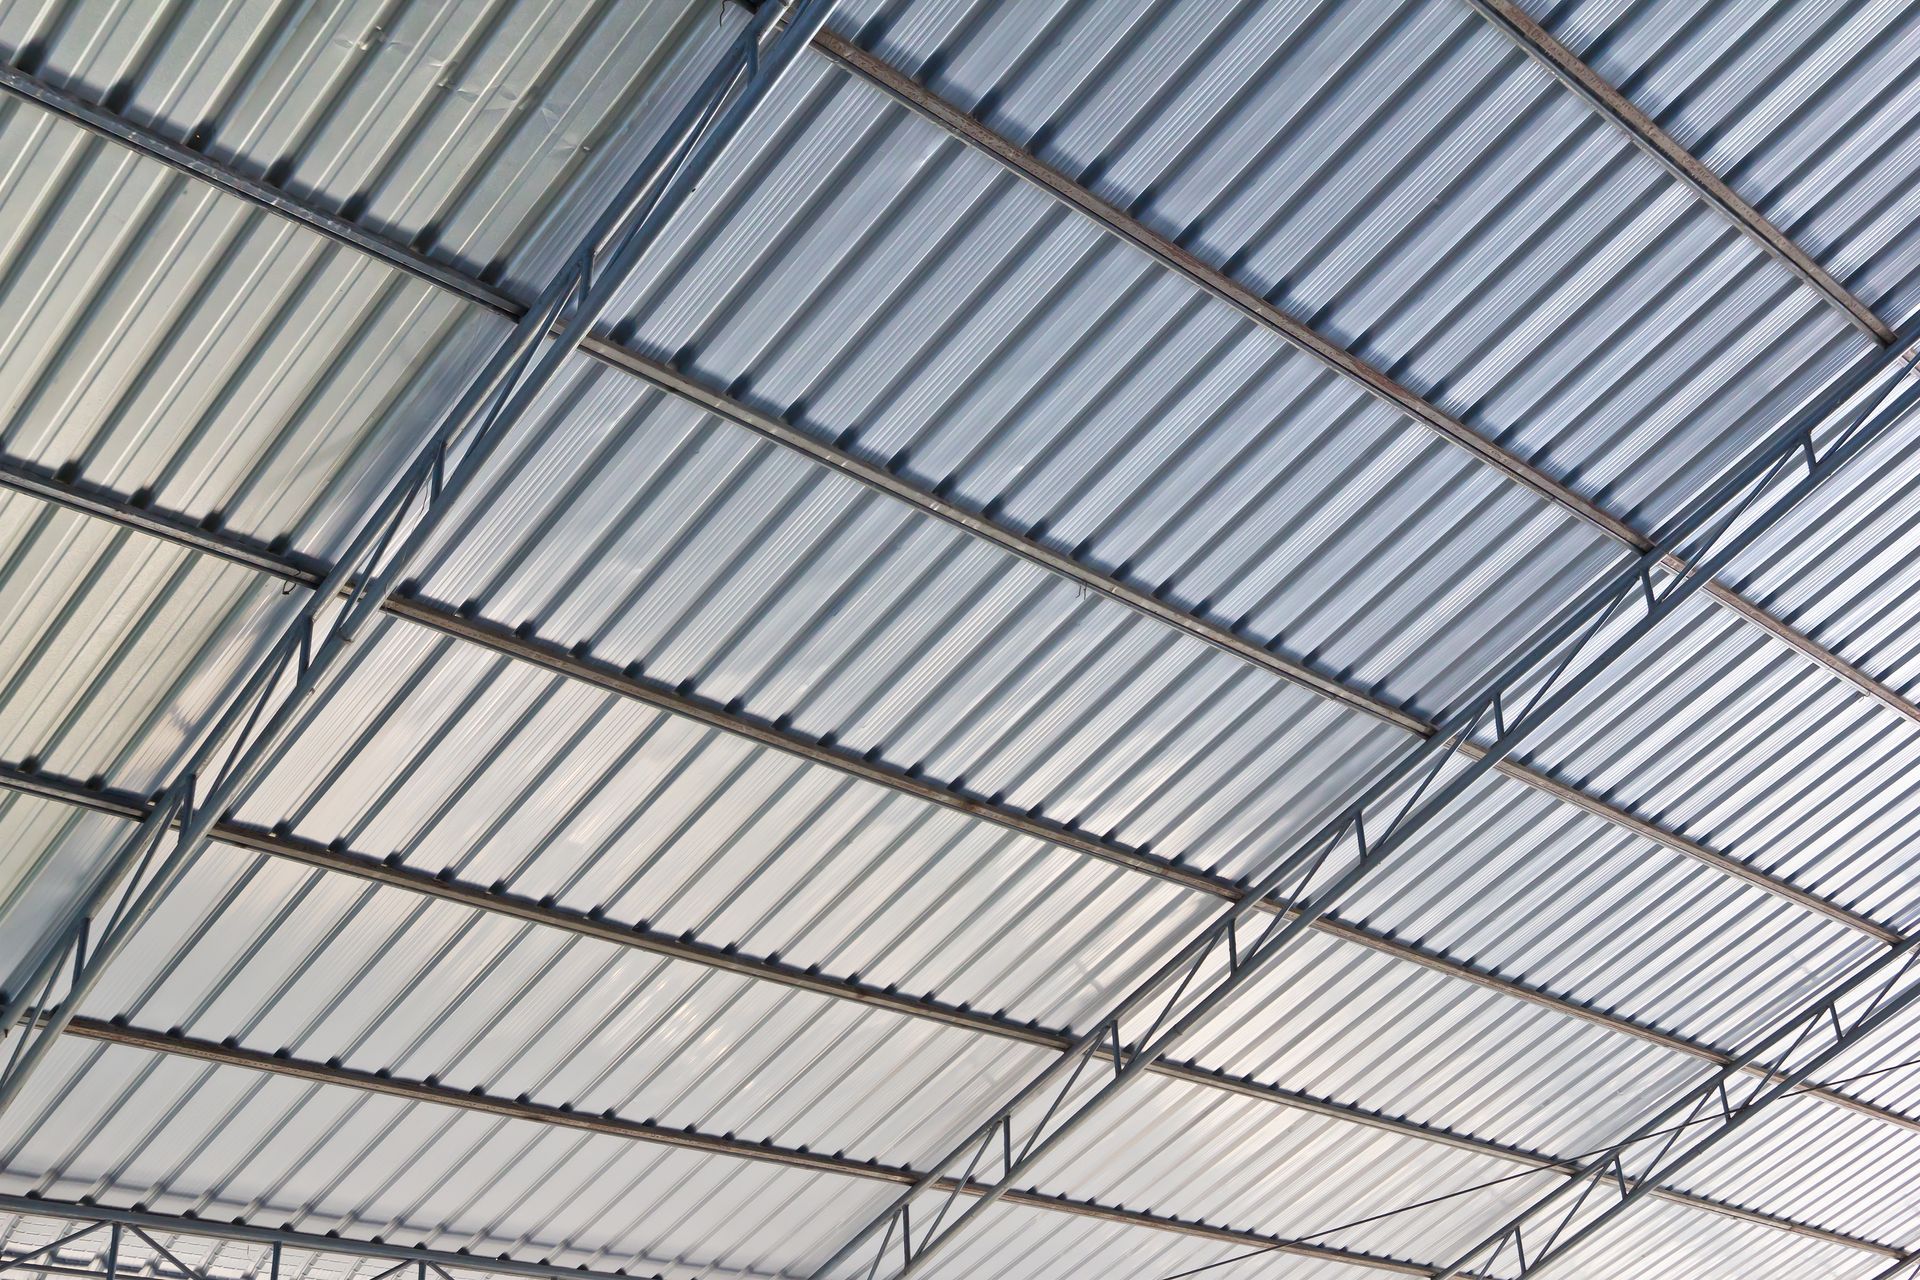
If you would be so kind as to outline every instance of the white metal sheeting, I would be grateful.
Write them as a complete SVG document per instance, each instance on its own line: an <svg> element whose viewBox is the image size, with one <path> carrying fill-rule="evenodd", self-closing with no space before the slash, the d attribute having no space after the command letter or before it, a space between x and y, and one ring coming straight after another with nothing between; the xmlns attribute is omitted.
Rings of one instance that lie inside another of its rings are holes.
<svg viewBox="0 0 1920 1280"><path fill-rule="evenodd" d="M406 618L383 620L314 705L290 756L232 815L247 830L719 949L744 967L665 956L216 842L144 925L85 1011L155 1037L145 1047L71 1035L0 1128L0 1190L644 1274L804 1276L1051 1051L1218 907L1217 892L1330 813L1410 736L585 355L515 432L424 559L408 598L500 636L492 648ZM1180 1052L1189 1076L1149 1075L927 1275L1326 1277L1437 1267L1554 1180L1534 1165L1599 1146L1920 917L1912 859L1920 723L1715 601L1698 601L1530 747L1528 763L1585 802L1495 776ZM1611 561L1605 533L1485 465L824 56L810 56L727 153L626 294L611 339L691 381L1298 664L1391 715L1432 718ZM1457 0L1380 4L867 0L842 7L839 33L1620 521L1651 529L1867 347L1863 334ZM0 414L8 463L76 478L299 567L323 563L504 328L460 295L10 96L0 113ZM16 67L488 287L530 296L741 18L713 3L174 1L0 6L0 52ZM0 506L0 962L7 973L67 905L290 604L275 575L13 491ZM1911 123L1920 19L1910 6L1589 4L1530 10L1891 324L1919 299ZM1907 1018L1830 1073L1868 1076L1782 1106L1572 1261L1580 1277L1793 1274L1869 1280L1916 1237L1920 1088ZM1914 676L1911 423L1745 556L1726 581L1902 697ZM180 1240L181 1257L227 1280L261 1274L261 1248ZM52 1240L54 1216L0 1217L0 1259ZM1043 822L1153 862L1130 870L1038 833ZM367 1280L375 1264L303 1253L300 1274ZM860 1000L855 986L930 998L924 1011ZM1712 865L1722 856L1764 868L1790 895ZM122 1261L158 1278L172 1265L142 1242ZM1321 1249L1230 1257L1301 1236Z"/></svg>

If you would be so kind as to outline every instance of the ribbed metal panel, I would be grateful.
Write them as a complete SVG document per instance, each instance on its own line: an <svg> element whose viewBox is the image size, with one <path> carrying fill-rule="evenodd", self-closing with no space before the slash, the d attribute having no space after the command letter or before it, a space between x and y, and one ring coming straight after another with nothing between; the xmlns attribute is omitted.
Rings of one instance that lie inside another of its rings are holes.
<svg viewBox="0 0 1920 1280"><path fill-rule="evenodd" d="M730 394L1386 702L1432 715L1610 561L1611 545L821 58L810 58L725 158L623 303L622 337ZM1865 345L1857 331L1456 0L1349 6L867 0L838 29L1568 486L1644 526L1670 512ZM1230 876L1250 872L1336 805L1407 736L1213 650L601 365L578 360L513 438L416 575L420 593L925 778ZM374 629L240 817L419 869L1056 1027L1083 1024L1217 903L396 621ZM1033 1047L579 939L216 845L97 992L89 1014L485 1092L912 1165L941 1148L1038 1062ZM465 302L8 99L0 124L0 412L13 455L324 557L501 330ZM0 47L47 78L448 263L530 292L739 18L705 4L509 0L399 7L340 4L0 7ZM0 1137L3 1186L680 1276L803 1274L888 1197L887 1187L69 1041ZM1685 1038L1735 1046L1879 946L1865 935L1502 777L1479 787L1351 908L1370 929ZM1903 928L1920 923L1907 845L1920 729L1731 615L1703 603L1536 745L1530 763L1625 810ZM1909 13L1590 4L1539 16L1892 321L1914 301ZM1481 1137L1565 1154L1601 1144L1706 1068L1698 1059L1341 939L1316 935L1181 1052L1201 1064ZM0 499L0 757L142 793L163 780L286 599L254 573L14 495ZM1315 1232L1510 1172L1514 1163L1156 1077L1037 1174L1044 1189L1279 1234ZM1870 454L1737 567L1744 591L1902 691L1914 683L1910 429ZM1684 1182L1701 1193L1911 1248L1913 1132L1819 1101L1791 1102ZM1877 1255L1660 1202L1582 1255L1579 1276L1872 1275ZM1229 1256L1232 1245L1003 1204L930 1275L1156 1276ZM121 823L22 797L0 802L0 973L77 887ZM1552 1177L1539 1175L1330 1235L1330 1244L1437 1264ZM1350 1278L1353 1266L1278 1254L1224 1274ZM1848 1086L1885 1105L1920 1112L1911 1071ZM1835 1074L1896 1063L1906 1024Z"/></svg>
<svg viewBox="0 0 1920 1280"><path fill-rule="evenodd" d="M380 472L392 469L398 440L420 432L441 408L451 380L470 366L494 327L423 285L142 160L10 98L0 109L0 130L14 159L0 178L0 205L12 233L0 247L0 312L4 312L6 447L10 453L262 538L285 537L322 553L338 543Z"/></svg>
<svg viewBox="0 0 1920 1280"><path fill-rule="evenodd" d="M268 1247L229 1241L221 1242L169 1232L155 1234L159 1244L181 1262L223 1280L252 1280L269 1274L271 1261ZM0 1216L0 1247L14 1255L47 1246L85 1225L56 1217ZM357 1264L344 1256L285 1250L283 1260L286 1274L308 1280L345 1280L377 1274L385 1265L370 1261ZM124 1233L120 1245L120 1268L132 1275L166 1274L172 1266L158 1250L130 1232ZM60 1247L51 1257L57 1265L104 1271L107 1240L104 1232L83 1237Z"/></svg>
<svg viewBox="0 0 1920 1280"><path fill-rule="evenodd" d="M1683 1210L1661 1204L1649 1204L1636 1211L1640 1215L1631 1227L1607 1234L1569 1255L1565 1270L1572 1276L1629 1277L1639 1280L1678 1275L1736 1278L1760 1274L1803 1275L1844 1280L1869 1280L1885 1269L1885 1260L1816 1241L1782 1236L1765 1228L1736 1223L1701 1224Z"/></svg>
<svg viewBox="0 0 1920 1280"><path fill-rule="evenodd" d="M1637 104L1866 299L1893 314L1913 305L1915 294L1901 264L1912 262L1915 197L1910 177L1915 160L1914 125L1920 102L1911 85L1916 15L1908 5L1875 4L1835 8L1814 3L1787 3L1756 11L1736 3L1698 2L1636 6L1604 0L1551 6L1528 4L1556 34L1617 85L1628 85Z"/></svg>
<svg viewBox="0 0 1920 1280"><path fill-rule="evenodd" d="M0 751L9 761L33 760L50 769L83 778L100 776L139 790L154 784L184 744L204 729L211 705L272 622L277 591L252 574L16 495L0 496L0 611Z"/></svg>
<svg viewBox="0 0 1920 1280"><path fill-rule="evenodd" d="M886 1192L884 1187L662 1148L642 1152L619 1140L358 1095L353 1091L169 1059L125 1047L66 1044L34 1087L40 1104L56 1099L56 1119L19 1150L11 1134L9 1169L42 1169L40 1175L0 1174L7 1189L125 1203L137 1200L158 1211L254 1219L322 1231L346 1225L399 1242L550 1257L567 1263L656 1267L685 1255L696 1271L732 1259L763 1272L794 1268L824 1251Z"/></svg>

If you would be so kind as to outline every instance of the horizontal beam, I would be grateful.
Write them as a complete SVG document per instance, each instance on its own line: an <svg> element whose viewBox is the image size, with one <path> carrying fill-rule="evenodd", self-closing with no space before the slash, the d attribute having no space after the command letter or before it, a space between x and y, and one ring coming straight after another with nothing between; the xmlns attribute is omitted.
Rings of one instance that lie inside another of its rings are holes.
<svg viewBox="0 0 1920 1280"><path fill-rule="evenodd" d="M1100 571L1074 556L910 483L892 471L851 454L784 420L752 408L684 373L596 334L581 345L584 353L856 482L894 498L1060 577L1251 665L1409 733L1431 735L1433 723L1279 654L1238 631L1171 605L1154 593ZM163 136L0 63L0 86L62 117L362 252L374 255L395 268L512 319L524 313L524 304L482 282L221 165ZM1853 909L1628 812L1510 759L1497 766L1502 773L1677 852L1885 942L1898 941L1896 931ZM1783 635L1796 648L1920 724L1920 708L1801 635L1779 632L1786 625L1714 583L1706 588L1758 626ZM0 482L111 519L125 499L10 459L0 471ZM261 546L222 535L206 536L198 521L178 517L170 527L148 520L147 530L276 573L294 560L283 556L280 569L261 563ZM858 51L828 34L816 46L865 68ZM1645 537L1615 521L1614 535L1644 551Z"/></svg>
<svg viewBox="0 0 1920 1280"><path fill-rule="evenodd" d="M1847 320L1883 346L1894 341L1894 332L1876 314L1726 183L1610 83L1509 0L1466 0L1487 22L1557 78L1753 242L1838 308Z"/></svg>
<svg viewBox="0 0 1920 1280"><path fill-rule="evenodd" d="M944 809L959 812L1013 832L1223 900L1237 897L1238 886L1227 878L915 776L718 703L645 678L525 629L485 619L402 591L384 605L392 615L497 654L704 725ZM1466 962L1332 914L1314 923L1323 932L1545 1008L1716 1064L1726 1059L1721 1050ZM209 554L222 555L238 543L236 562L256 565L284 580L311 586L323 577L326 567L302 558L269 553L263 546L224 533L208 537L197 522L150 510L143 513L143 528ZM100 489L54 481L18 460L0 460L0 484L84 511L93 511L105 500ZM1621 826L1682 851L1692 849L1708 865L1743 864L1624 812L1606 810L1599 802L1541 776L1536 784ZM1920 1121L1837 1093L1831 1101L1920 1131ZM0 784L17 788L36 786L31 776L0 765ZM1897 933L1863 918L1855 927L1880 940L1896 941ZM1848 910L1830 903L1825 915Z"/></svg>
<svg viewBox="0 0 1920 1280"><path fill-rule="evenodd" d="M890 64L829 30L815 38L814 48L961 142L1149 257L1282 340L1406 415L1491 469L1638 553L1653 546L1646 534L1490 440L1364 360L1337 345L1244 285L1097 195ZM1707 593L1749 623L1765 631L1911 721L1920 725L1920 706L1721 582L1707 586ZM1881 342L1891 341L1892 332L1875 321Z"/></svg>
<svg viewBox="0 0 1920 1280"><path fill-rule="evenodd" d="M1072 1043L1071 1032L943 1001L933 994L918 997L887 987L835 975L636 924L628 924L497 889L229 818L216 823L215 840L246 850L517 921L632 950L1031 1047L1064 1052ZM1163 1059L1149 1070L1190 1086L1231 1094L1543 1171L1570 1167L1570 1160L1179 1060ZM1837 1245L1894 1257L1899 1251L1877 1242L1780 1215L1663 1187L1654 1193L1670 1202ZM137 797L39 774L24 775L0 765L0 786L130 820L140 818L147 806Z"/></svg>
<svg viewBox="0 0 1920 1280"><path fill-rule="evenodd" d="M910 1168L852 1157L620 1117L610 1111L591 1113L521 1098L511 1099L383 1073L358 1069L91 1018L76 1017L67 1033L71 1037L244 1069L423 1104L446 1107L541 1125L836 1177L894 1185L911 1185L919 1175ZM1427 1276L1433 1266L1159 1213L1064 1196L1028 1188L1002 1197L1008 1202L1040 1210L1165 1233L1343 1263L1410 1276ZM947 1183L945 1188L973 1195L978 1186Z"/></svg>
<svg viewBox="0 0 1920 1280"><path fill-rule="evenodd" d="M636 1280L630 1272L608 1272L528 1260L419 1247L235 1221L222 1221L198 1217L0 1192L0 1213L45 1219L118 1224L143 1230L263 1246L281 1245L286 1248L323 1255L443 1267L450 1270L519 1277L525 1280Z"/></svg>

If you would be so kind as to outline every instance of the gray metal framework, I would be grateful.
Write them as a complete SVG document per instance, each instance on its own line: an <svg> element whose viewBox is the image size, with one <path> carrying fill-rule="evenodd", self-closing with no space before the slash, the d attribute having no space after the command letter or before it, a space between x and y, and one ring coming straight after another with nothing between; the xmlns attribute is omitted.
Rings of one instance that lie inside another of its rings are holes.
<svg viewBox="0 0 1920 1280"><path fill-rule="evenodd" d="M523 1280L633 1280L627 1272L608 1272L505 1257L483 1257L468 1253L404 1245L239 1222L229 1222L122 1207L0 1193L0 1213L64 1221L74 1221L135 1231L150 1239L153 1232L265 1246L275 1262L285 1250L431 1269L444 1278L449 1271L519 1277ZM0 1273L32 1261L30 1255L0 1259ZM56 1245L80 1238L85 1230L64 1236ZM201 1273L176 1261L188 1278ZM278 1274L270 1265L269 1280Z"/></svg>
<svg viewBox="0 0 1920 1280"><path fill-rule="evenodd" d="M1672 1099L1625 1137L1583 1163L1575 1178L1556 1186L1433 1275L1436 1280L1491 1270L1518 1280L1544 1275L1671 1179L1730 1138L1817 1071L1874 1034L1902 1012L1920 1002L1920 938L1895 947L1854 970L1819 999L1782 1020L1731 1063ZM1740 1097L1737 1071L1759 1064L1762 1079ZM1534 1232L1534 1247L1528 1250L1527 1231Z"/></svg>
<svg viewBox="0 0 1920 1280"><path fill-rule="evenodd" d="M1570 604L1534 641L1441 720L1443 733L1420 743L1379 774L1356 800L1308 839L1274 860L1246 893L1120 999L1106 1015L935 1162L929 1171L815 1271L815 1278L878 1274L898 1244L898 1280L916 1274L1038 1162L1297 942L1311 922L1346 899L1455 799L1631 649L1831 475L1920 402L1920 384L1898 391L1904 368L1856 408L1849 405L1900 356L1912 336L1865 359L1666 525L1650 547ZM1240 936L1260 900L1278 894L1293 907L1248 939ZM958 1194L943 1188L949 1177L979 1192L963 1211L951 1213ZM1457 761L1455 746L1491 729L1479 756ZM1900 1008L1920 994L1918 985L1887 1002ZM1688 568L1661 578L1659 569L1676 558ZM1829 418L1845 408L1845 424L1828 431ZM1879 1022L1877 1006L1853 1030ZM1112 1068L1087 1073L1100 1060ZM1911 952L1910 941L1889 954Z"/></svg>
<svg viewBox="0 0 1920 1280"><path fill-rule="evenodd" d="M571 909L245 823L226 818L213 827L215 841L302 865L596 941L948 1026L1016 1044L1065 1052L1073 1044L1071 1032L835 975L638 925L619 924L601 915ZM1185 1083L1563 1175L1573 1172L1577 1160L1524 1148L1187 1062L1163 1058L1149 1067L1155 1074ZM1662 1188L1653 1193L1674 1204L1892 1258L1901 1252L1875 1241L1704 1196ZM121 817L138 818L147 808L138 797L98 790L43 775L19 776L0 768L0 780L25 792ZM74 1034L136 1045L154 1051L209 1056L192 1038L76 1018ZM271 1071L285 1068L290 1059L235 1055L234 1062ZM329 1082L353 1085L358 1079L336 1074ZM1825 1091L1803 1084L1801 1092L1817 1096ZM528 1112L518 1118L544 1120L544 1114Z"/></svg>
<svg viewBox="0 0 1920 1280"><path fill-rule="evenodd" d="M1249 663L1418 736L1436 732L1433 723L1278 654L1227 627L1170 605L1156 594L1116 578L1030 536L1011 530L770 415L759 412L674 369L595 333L582 341L582 352L833 470ZM0 86L75 123L279 214L512 319L524 315L524 305L472 278L328 214L6 65L0 63ZM205 530L197 520L132 504L126 497L12 458L0 458L0 485L111 520L295 581L324 574L327 569L227 532ZM1511 759L1495 766L1503 774L1663 846L1884 941L1898 941L1898 933L1877 920ZM1920 709L1750 602L1731 596L1742 615L1919 723ZM413 619L444 629L463 626L466 637L502 652L519 635L428 601L389 604ZM517 655L553 671L605 687L619 677L563 651L565 646L532 645ZM1026 821L1024 814L1008 810L990 819L1014 827ZM1033 827L1028 833L1059 842L1063 833ZM814 47L835 50L837 38L823 32ZM783 740L801 753L811 750L794 734Z"/></svg>
<svg viewBox="0 0 1920 1280"><path fill-rule="evenodd" d="M555 1128L869 1183L911 1187L919 1175L911 1168L850 1156L618 1116L456 1088L437 1083L303 1059L288 1053L266 1053L199 1038L81 1017L66 1030L68 1036L389 1097ZM1338 1262L1393 1274L1423 1276L1431 1270L1430 1264L1120 1205L1023 1188L1008 1192L1010 1203L1069 1217L1095 1220L1171 1235ZM941 1185L957 1193L977 1193L950 1179Z"/></svg>
<svg viewBox="0 0 1920 1280"><path fill-rule="evenodd" d="M1638 146L1754 242L1833 304L1851 323L1883 345L1894 341L1894 331L1793 241L1618 90L1526 14L1513 0L1464 0L1470 7L1629 137Z"/></svg>
<svg viewBox="0 0 1920 1280"><path fill-rule="evenodd" d="M399 581L499 444L602 316L644 253L745 119L789 69L831 11L833 0L800 0L784 28L787 4L769 4L742 31L542 295L499 346L361 526L343 555L246 678L238 684L206 737L40 953L27 959L0 999L0 1030L17 1037L0 1069L0 1113L14 1101L106 967L210 838L213 826L282 756L305 705L397 588Z"/></svg>
<svg viewBox="0 0 1920 1280"><path fill-rule="evenodd" d="M1420 737L1437 732L1432 722L1274 651L1239 631L1171 604L1158 593L1101 571L1083 559L924 488L831 442L764 412L598 333L582 341L583 353L840 474L1251 665ZM476 279L327 212L0 62L0 87L93 132L383 261L421 280L517 321L526 305ZM1498 763L1500 773L1673 850L1886 942L1899 938L1890 927L1846 906L1618 807L1515 760ZM113 519L285 576L295 561L256 543L202 530L193 519L164 520L157 513L15 459L0 458L0 484ZM844 39L823 30L813 46L990 153L1050 191L1067 180ZM1706 589L1733 611L1919 725L1920 707L1726 586L1715 582ZM1568 490L1551 499L1635 550L1646 550L1645 536ZM1274 323L1294 323L1268 304ZM1463 439L1481 440L1462 424L1455 424ZM1536 472L1528 486L1556 483ZM1247 292L1221 276L1218 287ZM1191 270L1218 275L1195 259Z"/></svg>

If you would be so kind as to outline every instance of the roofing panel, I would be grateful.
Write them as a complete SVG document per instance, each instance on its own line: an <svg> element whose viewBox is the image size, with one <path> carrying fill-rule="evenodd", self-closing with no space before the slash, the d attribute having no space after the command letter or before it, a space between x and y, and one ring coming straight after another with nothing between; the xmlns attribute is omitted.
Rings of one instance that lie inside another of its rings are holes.
<svg viewBox="0 0 1920 1280"><path fill-rule="evenodd" d="M1855 292L1890 315L1915 305L1910 268L1915 259L1914 122L1920 103L1911 86L1916 13L1909 4L1875 3L1836 8L1815 3L1779 3L1760 9L1710 0L1647 6L1600 0L1594 3L1527 4L1556 34Z"/></svg>
<svg viewBox="0 0 1920 1280"><path fill-rule="evenodd" d="M272 1275L270 1246L155 1231L154 1239L180 1262L222 1280L249 1280ZM50 1245L87 1225L55 1215L50 1208L47 1216L0 1215L0 1248L9 1256L17 1256ZM292 1280L348 1280L375 1275L389 1264L303 1250L283 1250L283 1272ZM174 1269L158 1249L132 1232L123 1232L119 1245L119 1271L136 1276L170 1275ZM52 1265L104 1272L108 1236L104 1230L64 1243L49 1256ZM484 1267L474 1267L474 1273L487 1274Z"/></svg>
<svg viewBox="0 0 1920 1280"><path fill-rule="evenodd" d="M1854 1113L1836 1113L1803 1097L1781 1101L1680 1181L1686 1188L1750 1203L1765 1203L1776 1211L1822 1221L1848 1233L1909 1245L1917 1193L1911 1173L1920 1159L1920 1134L1890 1129Z"/></svg>
<svg viewBox="0 0 1920 1280"><path fill-rule="evenodd" d="M34 765L80 779L103 778L141 793L162 786L220 708L222 695L284 624L289 610L277 587L255 573L12 493L0 493L0 761Z"/></svg>
<svg viewBox="0 0 1920 1280"><path fill-rule="evenodd" d="M187 875L164 911L146 925L86 1007L96 1014L249 1048L512 1098L820 1150L847 1150L899 1164L955 1136L954 1129L1040 1062L1040 1051L919 1019L586 940L215 846ZM103 1113L121 1103L102 1097Z"/></svg>
<svg viewBox="0 0 1920 1280"><path fill-rule="evenodd" d="M125 824L61 804L14 792L0 793L0 982L13 986L17 966L47 941L54 923L62 919L102 869L117 840L124 835Z"/></svg>
<svg viewBox="0 0 1920 1280"><path fill-rule="evenodd" d="M339 695L328 699L282 771L245 810L251 819L410 864L676 932L938 992L942 996L1061 1023L1091 1012L1146 949L1215 910L1202 896L1107 867L735 739L396 624L367 649ZM1470 805L1357 899L1350 918L1584 1000L1609 1000L1629 1014L1712 1040L1736 1035L1866 945L1848 931L1635 839L1625 839L1500 780L1481 787ZM1741 923L1739 944L1708 942L1696 928L1711 912ZM1479 940L1492 930L1506 940L1491 951ZM1642 945L1595 946L1600 937ZM1090 968L1096 953L1115 967Z"/></svg>
<svg viewBox="0 0 1920 1280"><path fill-rule="evenodd" d="M70 1199L89 1194L108 1204L142 1203L154 1211L282 1222L304 1229L380 1236L393 1242L550 1258L564 1265L665 1267L677 1277L733 1268L773 1274L824 1254L859 1216L876 1210L890 1188L662 1147L640 1152L623 1140L389 1099L237 1069L164 1058L132 1048L64 1040L33 1087L31 1111L55 1102L59 1119L24 1138L9 1119L0 1186ZM101 1112L100 1101L110 1096L129 1099L117 1112Z"/></svg>
<svg viewBox="0 0 1920 1280"><path fill-rule="evenodd" d="M8 317L3 358L8 453L262 539L287 538L321 554L338 545L405 441L420 434L443 407L450 379L461 375L500 327L428 287L92 136L10 97L0 104L0 131L15 158L0 180L0 200L16 233L0 248L0 313Z"/></svg>
<svg viewBox="0 0 1920 1280"><path fill-rule="evenodd" d="M1791 1236L1754 1224L1702 1221L1678 1206L1649 1201L1639 1205L1624 1223L1569 1252L1565 1270L1571 1275L1647 1280L1677 1275L1723 1277L1729 1280L1757 1274L1795 1274L1843 1280L1873 1280L1887 1268L1886 1258L1814 1240Z"/></svg>
<svg viewBox="0 0 1920 1280"><path fill-rule="evenodd" d="M1744 241L1459 3L1434 0L1359 10L1272 3L1200 10L1116 0L1006 17L972 5L885 5L857 29L849 12L847 29L1055 166L1254 288L1579 490L1651 516L1696 485L1735 439L1750 408L1766 421L1861 342L1787 274Z"/></svg>
<svg viewBox="0 0 1920 1280"><path fill-rule="evenodd" d="M1914 919L1916 886L1896 855L1913 811L1904 802L1920 741L1915 724L1845 685L1804 658L1766 640L1695 599L1670 619L1642 657L1619 664L1557 721L1558 732L1540 742L1529 758L1641 813L1661 814L1663 822L1880 918L1905 925Z"/></svg>
<svg viewBox="0 0 1920 1280"><path fill-rule="evenodd" d="M1434 710L1605 562L1607 547L821 61L787 85L632 290L633 340L713 383L1390 701ZM1202 8L1096 1L1012 18L958 2L854 7L845 29L1575 487L1643 520L1667 511L1861 347L1855 334L1460 6ZM1311 823L1405 738L1158 628L620 376L576 360L420 574L424 592L918 774L1205 865L1241 872ZM1083 1018L1210 903L395 624L369 637L246 816L428 868L1050 1021ZM919 1159L1030 1064L1031 1051L511 925L218 848L106 989L102 1007L259 1045L648 1111ZM424 427L499 324L16 107L1 194L23 229L0 263L20 450L184 510L324 552L401 441ZM0 11L0 41L67 82L351 216L524 285L567 238L729 26L685 5L563 7L505 0L382 15L350 3L240 14L198 6ZM761 1274L821 1257L881 1196L677 1152L630 1170L625 1152L463 1117L220 1069L67 1044L36 1096L56 1121L11 1153L33 1184L546 1252ZM1689 1035L1736 1040L1865 951L1849 932L1501 780L1488 782L1358 904L1369 925ZM1911 727L1702 606L1677 621L1642 674L1613 682L1536 759L1624 806L1905 924L1916 906L1898 862ZM1194 1047L1204 1063L1562 1151L1614 1134L1701 1064L1340 940L1315 937ZM60 590L11 630L22 702L85 727L89 750L36 746L59 771L147 786L191 731L147 727L166 691L241 646L208 603L270 609L268 586L13 500L19 585L46 564ZM1050 1178L1308 1230L1311 1210L1378 1208L1454 1174L1465 1157L1156 1081ZM1782 1180L1702 1182L1896 1237L1907 1132L1810 1102L1754 1143ZM1788 603L1794 573L1825 558L1842 639L1866 632L1892 557L1863 513L1904 493L1897 455L1879 454L1836 543L1806 524L1742 572ZM944 1267L1102 1273L1149 1257L1194 1266L1223 1252L1004 1208ZM1610 1275L1855 1267L1856 1261L1655 1210L1594 1264ZM1845 136L1865 175L1821 213L1870 260L1854 276L1895 301L1910 272L1880 149ZM57 665L63 592L84 609L144 575L177 643L133 680L145 623L88 628L97 656ZM1362 1233L1417 1257L1495 1219L1488 1206ZM60 702L61 683L137 691L123 707ZM44 843L45 820L23 801L0 816ZM1335 1165L1329 1200L1291 1193ZM1854 1182L1819 1179L1842 1152Z"/></svg>
<svg viewBox="0 0 1920 1280"><path fill-rule="evenodd" d="M47 80L92 99L111 98L122 112L216 158L447 259L484 267L525 250L524 268L537 282L594 214L738 24L738 17L691 0L575 4L548 0L471 0L422 8L349 0L275 2L267 4L11 4L0 10L0 43Z"/></svg>

